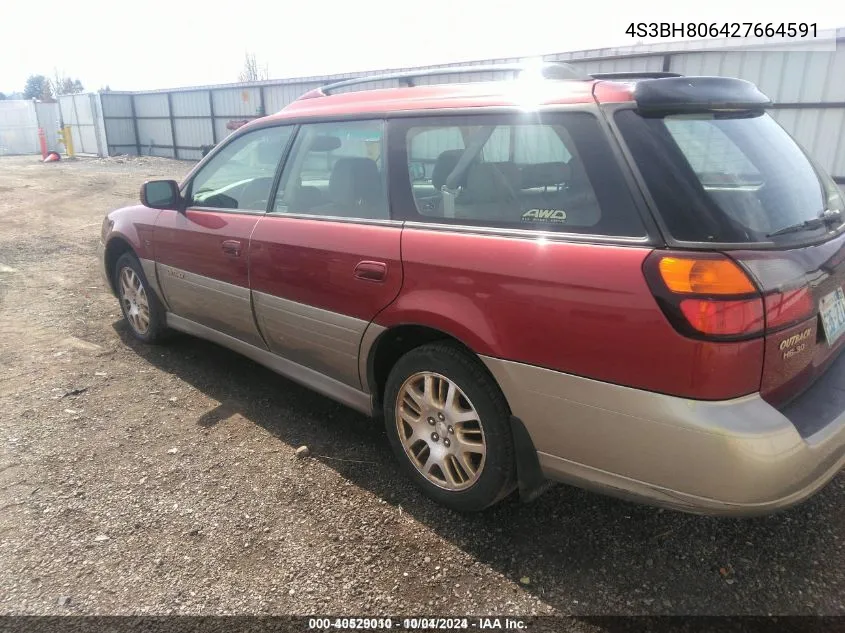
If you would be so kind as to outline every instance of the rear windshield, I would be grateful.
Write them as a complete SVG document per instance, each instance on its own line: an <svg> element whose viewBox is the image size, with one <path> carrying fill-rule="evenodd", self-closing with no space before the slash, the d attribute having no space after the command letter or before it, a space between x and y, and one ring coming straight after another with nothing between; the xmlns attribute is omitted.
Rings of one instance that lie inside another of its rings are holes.
<svg viewBox="0 0 845 633"><path fill-rule="evenodd" d="M631 110L617 112L616 121L664 221L673 238L684 241L739 242L781 242L801 240L822 235L828 228L816 220L830 205L825 187L813 165L796 143L767 113L727 113L675 114L658 117L645 117Z"/></svg>

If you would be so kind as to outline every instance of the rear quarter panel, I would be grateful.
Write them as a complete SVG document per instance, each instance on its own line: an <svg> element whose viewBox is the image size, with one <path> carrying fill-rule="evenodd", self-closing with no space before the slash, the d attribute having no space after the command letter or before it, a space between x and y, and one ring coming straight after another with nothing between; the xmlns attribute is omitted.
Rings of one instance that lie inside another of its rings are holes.
<svg viewBox="0 0 845 633"><path fill-rule="evenodd" d="M763 345L761 340L733 343L712 343L687 339L676 332L662 314L644 280L641 266L651 247L577 243L539 238L517 238L419 228L407 224L402 236L404 283L399 297L375 319L382 327L416 323L436 328L460 340L476 353L548 368L631 387L701 399L724 399L756 391L760 385Z"/></svg>

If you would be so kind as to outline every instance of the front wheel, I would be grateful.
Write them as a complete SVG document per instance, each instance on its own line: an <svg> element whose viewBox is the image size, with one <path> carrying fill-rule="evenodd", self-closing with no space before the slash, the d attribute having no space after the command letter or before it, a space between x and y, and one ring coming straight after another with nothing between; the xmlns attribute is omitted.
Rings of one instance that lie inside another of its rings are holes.
<svg viewBox="0 0 845 633"><path fill-rule="evenodd" d="M405 354L392 369L388 378L384 400L385 425L392 447L404 470L427 495L442 504L456 510L477 511L494 504L513 490L515 477L513 444L506 402L497 385L477 360L458 346L445 343L436 343L419 347Z"/></svg>
<svg viewBox="0 0 845 633"><path fill-rule="evenodd" d="M122 312L135 338L147 343L155 343L161 341L167 333L165 310L149 283L137 258L132 253L125 253L118 258L115 267L115 284Z"/></svg>

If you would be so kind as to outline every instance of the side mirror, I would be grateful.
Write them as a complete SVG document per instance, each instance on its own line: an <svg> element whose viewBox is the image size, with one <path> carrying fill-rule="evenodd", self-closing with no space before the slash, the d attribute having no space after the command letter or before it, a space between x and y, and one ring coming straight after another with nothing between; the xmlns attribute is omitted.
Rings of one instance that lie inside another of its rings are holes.
<svg viewBox="0 0 845 633"><path fill-rule="evenodd" d="M182 199L177 181L172 180L155 180L146 182L142 185L140 194L142 205L156 209L181 209L182 203Z"/></svg>

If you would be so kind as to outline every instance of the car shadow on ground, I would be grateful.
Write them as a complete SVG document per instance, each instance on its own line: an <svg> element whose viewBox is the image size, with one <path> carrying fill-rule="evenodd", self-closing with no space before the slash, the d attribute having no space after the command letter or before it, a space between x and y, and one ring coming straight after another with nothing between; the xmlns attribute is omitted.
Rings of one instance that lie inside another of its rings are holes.
<svg viewBox="0 0 845 633"><path fill-rule="evenodd" d="M840 568L845 546L841 525L845 524L845 487L842 476L804 505L772 516L748 519L702 517L637 505L564 486L556 486L529 505L512 498L486 512L465 515L447 510L428 500L407 481L395 463L382 425L288 380L235 353L208 342L180 335L164 346L150 347L134 340L122 320L113 326L124 343L154 366L176 376L221 404L197 418L198 427L210 428L236 413L270 431L280 441L292 447L308 445L313 455L348 480L406 512L438 534L563 613L697 613L726 614L843 613L845 589Z"/></svg>

